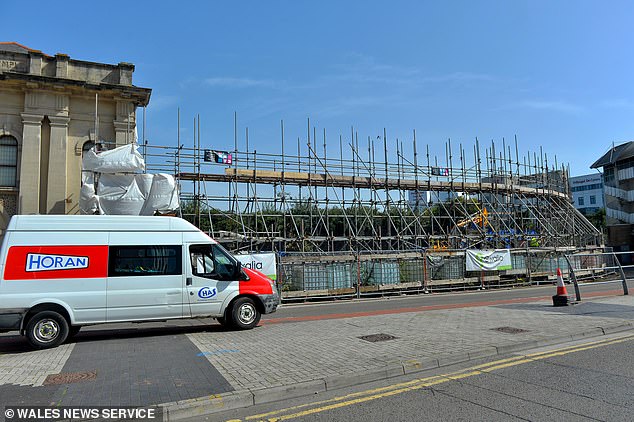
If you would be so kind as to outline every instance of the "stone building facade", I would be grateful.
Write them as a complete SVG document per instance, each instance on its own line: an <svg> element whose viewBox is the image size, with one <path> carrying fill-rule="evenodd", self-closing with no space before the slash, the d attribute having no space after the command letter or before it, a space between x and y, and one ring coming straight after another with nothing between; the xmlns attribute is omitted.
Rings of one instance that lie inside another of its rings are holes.
<svg viewBox="0 0 634 422"><path fill-rule="evenodd" d="M0 42L0 231L5 229L11 216L15 214L79 214L79 194L81 186L81 153L97 143L104 143L108 146L118 146L135 141L136 115L137 107L148 105L151 89L137 87L132 84L134 65L129 63L107 64L76 60L64 54L48 55L13 42Z"/></svg>

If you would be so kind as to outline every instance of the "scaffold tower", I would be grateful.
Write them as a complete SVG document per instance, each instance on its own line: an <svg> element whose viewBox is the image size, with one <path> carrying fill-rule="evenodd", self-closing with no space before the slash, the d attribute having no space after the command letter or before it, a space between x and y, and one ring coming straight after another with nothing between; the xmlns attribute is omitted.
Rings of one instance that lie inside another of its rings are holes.
<svg viewBox="0 0 634 422"><path fill-rule="evenodd" d="M243 148L238 148L237 126L234 148L201 144L199 119L192 146L184 146L179 139L176 147L145 147L147 160L153 170L173 173L181 186L181 214L233 250L292 252L335 252L478 249L497 248L558 248L595 246L603 244L602 235L571 203L566 166L549 157L541 148L536 152L520 155L517 139L481 143L477 138L468 145L447 140L444 144L444 156L432 155L429 144L420 149L414 130L409 141L390 139L384 129L382 136L362 138L353 128L347 136L339 135L337 141L328 148L325 130L317 136L317 129L310 126L304 139L290 142L284 139L284 125L282 121L278 152L261 152L249 149L248 127Z"/></svg>

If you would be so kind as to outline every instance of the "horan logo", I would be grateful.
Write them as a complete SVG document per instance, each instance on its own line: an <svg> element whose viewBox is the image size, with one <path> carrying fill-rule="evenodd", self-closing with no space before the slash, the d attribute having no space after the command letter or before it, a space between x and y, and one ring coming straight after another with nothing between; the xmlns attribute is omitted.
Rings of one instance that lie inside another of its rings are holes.
<svg viewBox="0 0 634 422"><path fill-rule="evenodd" d="M26 259L26 271L29 272L41 271L64 270L79 269L88 268L89 260L88 256L73 256L63 255L41 254L28 253Z"/></svg>

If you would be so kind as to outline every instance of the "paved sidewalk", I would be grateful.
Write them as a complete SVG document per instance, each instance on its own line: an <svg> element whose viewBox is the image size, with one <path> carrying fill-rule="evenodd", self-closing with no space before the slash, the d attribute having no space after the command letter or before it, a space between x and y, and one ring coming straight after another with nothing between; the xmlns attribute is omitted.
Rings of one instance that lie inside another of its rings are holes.
<svg viewBox="0 0 634 422"><path fill-rule="evenodd" d="M590 300L570 307L553 308L551 302L536 302L288 323L267 322L253 330L240 332L224 331L218 324L204 325L210 321L143 325L136 329L111 330L97 327L78 335L75 342L50 351L30 351L21 337L0 336L0 394L3 404L78 405L125 405L142 406L163 404L170 420L333 389L483 357L509 353L523 349L634 328L634 297L620 296ZM46 376L56 374L93 374L87 378L60 384L47 385ZM377 334L388 340L370 342L360 337Z"/></svg>

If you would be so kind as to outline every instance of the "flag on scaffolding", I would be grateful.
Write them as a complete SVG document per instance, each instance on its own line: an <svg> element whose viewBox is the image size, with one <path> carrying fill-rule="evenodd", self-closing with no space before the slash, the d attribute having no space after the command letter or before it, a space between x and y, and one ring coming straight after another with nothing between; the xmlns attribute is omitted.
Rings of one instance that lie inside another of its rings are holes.
<svg viewBox="0 0 634 422"><path fill-rule="evenodd" d="M204 162L214 162L220 164L232 164L232 154L226 151L204 150Z"/></svg>
<svg viewBox="0 0 634 422"><path fill-rule="evenodd" d="M232 154L228 152L224 151L214 151L215 161L216 163L223 164L232 164Z"/></svg>
<svg viewBox="0 0 634 422"><path fill-rule="evenodd" d="M439 176L449 176L449 168L432 167L431 172L432 170L432 175Z"/></svg>

